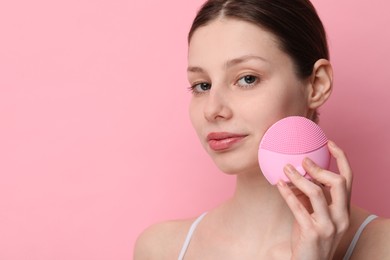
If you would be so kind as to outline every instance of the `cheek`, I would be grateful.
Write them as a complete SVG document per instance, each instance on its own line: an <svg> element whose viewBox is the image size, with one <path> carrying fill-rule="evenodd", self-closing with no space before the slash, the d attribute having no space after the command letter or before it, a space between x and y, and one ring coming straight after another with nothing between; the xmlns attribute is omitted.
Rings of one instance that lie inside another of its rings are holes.
<svg viewBox="0 0 390 260"><path fill-rule="evenodd" d="M275 112L273 112L277 117L281 117L280 119L287 116L296 115L303 115L306 107L306 102L303 86L299 84L295 85L288 85L285 83L286 87L282 88L273 95L269 100L269 107Z"/></svg>
<svg viewBox="0 0 390 260"><path fill-rule="evenodd" d="M293 115L303 115L304 109L303 94L296 91L290 91L285 88L280 88L280 90L275 89L262 95L254 95L246 100L247 105L243 106L241 104L241 118L248 123L256 137L256 141L260 142L261 139L267 129L277 121L285 117Z"/></svg>
<svg viewBox="0 0 390 260"><path fill-rule="evenodd" d="M200 132L199 132L201 128L200 123L201 125L201 115L202 117L201 109L201 105L196 100L195 102L193 98L190 102L189 109L189 115L192 125L198 134L200 134Z"/></svg>
<svg viewBox="0 0 390 260"><path fill-rule="evenodd" d="M303 91L303 86L299 86L294 90L296 91L291 91L291 92L288 97L285 98L285 100L283 104L284 108L288 112L286 116L294 115L298 115L303 116L306 114L307 104L305 96L305 94Z"/></svg>

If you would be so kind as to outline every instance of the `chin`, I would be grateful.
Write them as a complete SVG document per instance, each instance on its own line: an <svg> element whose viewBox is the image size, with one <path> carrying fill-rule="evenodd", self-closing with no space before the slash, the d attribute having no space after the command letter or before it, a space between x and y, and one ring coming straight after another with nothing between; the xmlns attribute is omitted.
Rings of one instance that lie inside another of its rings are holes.
<svg viewBox="0 0 390 260"><path fill-rule="evenodd" d="M223 172L229 175L236 175L245 172L251 172L256 171L260 172L260 168L259 166L257 157L250 158L247 156L244 158L236 156L230 156L230 154L219 154L215 156L213 156L213 160L217 167Z"/></svg>

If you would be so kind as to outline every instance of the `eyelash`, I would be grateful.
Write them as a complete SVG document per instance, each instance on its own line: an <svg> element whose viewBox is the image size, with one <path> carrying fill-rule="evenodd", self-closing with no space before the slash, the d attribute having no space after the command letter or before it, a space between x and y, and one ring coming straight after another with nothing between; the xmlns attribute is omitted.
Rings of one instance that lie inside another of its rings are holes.
<svg viewBox="0 0 390 260"><path fill-rule="evenodd" d="M251 74L246 74L248 75L245 75L239 78L239 80L234 84L242 88L250 88L256 86L259 82L259 77ZM244 81L246 77L252 77L254 78L254 82L250 83L245 83L247 84L246 86L242 85L239 84L240 81L244 79Z"/></svg>
<svg viewBox="0 0 390 260"><path fill-rule="evenodd" d="M197 86L199 86L205 84L209 85L209 86L208 90L209 89L211 88L211 84L206 82L199 82L201 83L197 83L189 87L188 88L189 91L193 93L192 94L196 95L200 95L206 92L206 90L200 91L196 90Z"/></svg>
<svg viewBox="0 0 390 260"><path fill-rule="evenodd" d="M234 85L235 85L241 88L250 88L256 86L259 82L259 77L251 74L246 74L238 79ZM196 95L199 95L204 93L211 88L211 84L206 82L199 82L201 83L197 83L189 87L188 88L189 91ZM254 78L254 82L252 83L245 83L248 85L245 85L239 84L240 81L244 79L244 81L246 77L252 77ZM208 85L208 89L207 90L199 91L196 90L197 86Z"/></svg>

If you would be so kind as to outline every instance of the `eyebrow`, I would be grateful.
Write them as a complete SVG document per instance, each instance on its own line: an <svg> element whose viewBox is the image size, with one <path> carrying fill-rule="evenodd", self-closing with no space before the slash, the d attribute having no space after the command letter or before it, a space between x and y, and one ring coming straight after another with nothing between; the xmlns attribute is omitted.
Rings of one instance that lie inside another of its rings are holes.
<svg viewBox="0 0 390 260"><path fill-rule="evenodd" d="M187 72L200 73L204 72L204 71L201 67L191 66L187 68Z"/></svg>
<svg viewBox="0 0 390 260"><path fill-rule="evenodd" d="M249 60L253 60L253 59L268 63L268 61L264 58L259 56L253 55L245 55L243 56L229 60L226 62L225 67L228 68L236 65L242 63L247 62Z"/></svg>
<svg viewBox="0 0 390 260"><path fill-rule="evenodd" d="M253 59L260 60L260 61L268 63L268 62L269 61L262 57L254 55L245 55L243 56L229 60L225 63L225 68L229 68L238 64L246 62ZM201 73L204 72L204 71L205 70L200 67L193 66L189 66L187 69L187 72Z"/></svg>

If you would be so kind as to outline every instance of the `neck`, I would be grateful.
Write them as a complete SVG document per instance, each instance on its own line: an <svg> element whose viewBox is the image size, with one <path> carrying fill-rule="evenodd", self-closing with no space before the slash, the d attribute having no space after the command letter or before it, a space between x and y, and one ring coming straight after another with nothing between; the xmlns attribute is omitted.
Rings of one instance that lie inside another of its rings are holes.
<svg viewBox="0 0 390 260"><path fill-rule="evenodd" d="M259 169L250 172L237 174L237 180L236 189L233 197L226 206L231 210L231 216L235 218L239 224L240 229L247 228L251 230L255 229L262 230L264 235L270 235L266 233L275 233L276 230L282 230L290 229L293 219L291 212L284 200L281 196L276 186L269 184Z"/></svg>
<svg viewBox="0 0 390 260"><path fill-rule="evenodd" d="M268 210L274 210L283 209L287 207L276 186L270 185L259 169L248 172L237 174L236 190L233 199L238 201L245 206L261 211Z"/></svg>

